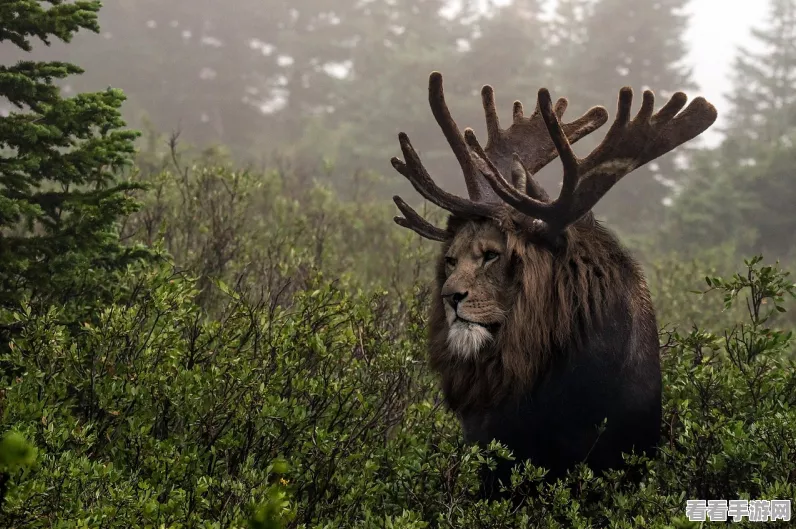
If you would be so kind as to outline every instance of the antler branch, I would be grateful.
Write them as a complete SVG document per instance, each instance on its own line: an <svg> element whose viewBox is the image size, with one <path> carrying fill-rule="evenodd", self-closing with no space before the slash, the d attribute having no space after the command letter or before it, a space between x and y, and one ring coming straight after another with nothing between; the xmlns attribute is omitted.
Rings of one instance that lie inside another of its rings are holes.
<svg viewBox="0 0 796 529"><path fill-rule="evenodd" d="M443 132L461 167L470 199L474 201L483 201L487 196L492 194L491 190L485 185L466 145L463 137L452 117L445 101L442 79L442 75L438 72L432 72L429 79L429 103L433 114L438 124Z"/></svg>
<svg viewBox="0 0 796 529"><path fill-rule="evenodd" d="M623 177L637 168L665 154L702 133L715 122L717 115L715 108L702 97L697 98L679 115L687 100L686 95L678 91L658 113L653 115L655 97L651 91L645 91L641 108L634 118L630 119L633 92L628 86L620 91L617 116L602 143L584 159L579 159L574 153L552 104L549 92L545 89L539 90L539 108L563 167L563 185L558 198L552 202L544 202L531 196L523 196L508 184L494 164L488 164L490 170L484 172L484 176L499 196L510 205L522 213L543 220L553 232L562 229L580 219ZM473 133L467 130L466 136L471 149L478 151L480 147Z"/></svg>
<svg viewBox="0 0 796 529"><path fill-rule="evenodd" d="M632 88L626 87L620 90L616 119L601 144L583 160L577 159L570 151L566 155L561 151L562 162L565 157L571 160L573 177L577 182L577 188L570 193L572 197L564 220L565 224L571 224L588 212L619 180L632 171L690 141L709 128L717 118L716 108L702 97L697 97L680 113L687 101L687 96L681 92L676 92L657 114L653 114L655 98L651 90L644 91L641 107L634 118L630 119L633 96Z"/></svg>
<svg viewBox="0 0 796 529"><path fill-rule="evenodd" d="M512 125L507 129L501 129L496 109L493 89L487 85L481 91L487 129L487 148L481 147L472 129L466 128L463 136L451 116L444 98L441 73L433 72L429 80L429 102L435 117L462 168L469 193L469 200L445 192L433 182L405 133L399 133L399 140L406 162L393 157L392 164L398 172L405 176L423 197L457 216L468 218L496 218L505 203L524 215L540 220L546 225L548 233L554 233L579 220L623 177L635 169L665 154L702 133L716 121L716 109L702 97L697 98L681 113L687 101L685 94L677 92L658 113L654 114L654 94L648 90L644 92L641 108L634 118L630 120L633 92L628 86L620 91L616 118L603 141L584 159L577 158L571 145L603 125L609 117L603 107L594 107L573 122L562 124L561 119L567 107L567 100L561 97L554 106L548 89L539 89L535 112L526 119L521 102L515 100ZM433 240L446 240L448 232L430 224L398 197L393 198L405 217L395 217L395 222ZM557 156L561 158L563 173L562 190L553 202L532 176ZM502 175L510 173L512 182L508 182Z"/></svg>
<svg viewBox="0 0 796 529"><path fill-rule="evenodd" d="M532 115L525 118L522 102L514 101L512 125L507 129L501 129L495 108L494 90L487 84L482 90L482 99L487 125L487 143L483 151L497 168L500 174L507 174L515 168L514 163L515 153L521 162L527 174L525 187L520 190L533 198L548 201L547 194L532 176L558 156L555 146L550 137L538 103ZM608 119L607 111L601 107L594 107L579 118L563 126L567 138L573 144L603 125ZM560 98L555 104L555 114L560 120L568 106L567 98Z"/></svg>
<svg viewBox="0 0 796 529"><path fill-rule="evenodd" d="M466 139L468 128L463 136L451 115L445 100L441 74L433 71L429 79L429 103L435 118L455 155L462 170L470 199L465 199L449 194L436 185L426 171L405 133L399 134L399 140L406 163L394 157L391 161L395 169L407 178L423 197L456 215L468 217L493 217L502 204L485 176L489 173L511 172L513 186L524 196L528 195L542 202L549 202L549 196L532 175L558 155L554 145L548 135L538 107L530 117L525 117L521 103L515 100L512 125L507 129L501 129L496 109L493 88L487 85L481 90L488 134L487 150L472 148L471 142ZM595 107L575 121L564 125L569 140L574 143L607 121L607 112L601 107ZM428 223L405 203L395 202L406 217L395 217L395 222L435 241L448 233ZM556 105L556 115L561 118L567 106L566 99L560 98Z"/></svg>
<svg viewBox="0 0 796 529"><path fill-rule="evenodd" d="M410 181L417 191L426 199L454 214L467 217L489 217L495 210L493 205L471 201L451 194L438 187L431 178L422 164L419 156L412 146L407 135L401 131L399 135L399 142L406 161L405 163L394 156L391 160L393 167Z"/></svg>
<svg viewBox="0 0 796 529"><path fill-rule="evenodd" d="M398 196L394 196L393 199L400 211L404 214L405 218L398 216L394 217L394 221L401 226L410 229L425 238L441 242L446 240L448 235L446 231L439 228L428 222Z"/></svg>

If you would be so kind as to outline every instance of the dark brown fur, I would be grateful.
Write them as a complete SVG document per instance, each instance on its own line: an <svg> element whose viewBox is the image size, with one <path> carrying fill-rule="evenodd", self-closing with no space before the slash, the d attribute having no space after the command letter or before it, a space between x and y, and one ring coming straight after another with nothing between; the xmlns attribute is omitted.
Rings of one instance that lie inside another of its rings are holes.
<svg viewBox="0 0 796 529"><path fill-rule="evenodd" d="M440 258L430 324L430 365L440 376L446 401L462 420L468 440L484 444L497 437L519 456L551 470L550 478L559 477L576 463L580 455L585 462L588 454L579 448L560 460L536 446L526 450L523 444L532 441L522 425L530 421L532 429L558 428L545 432L550 438L584 436L585 444L602 416L609 416L608 442L591 459L596 470L621 465L618 453L632 446L643 451L656 442L660 418L660 381L656 319L641 269L611 233L589 216L568 228L555 246L508 215L498 223L506 238L507 258L512 259L507 279L508 306L504 308L507 318L499 330L496 342L488 349L470 359L457 358L446 346L448 327L440 291L447 278L445 260ZM561 405L557 413L570 415L571 424L563 429L542 419L532 410L534 401L546 401L548 387L560 388L561 383L570 395L588 398L593 412L579 417L574 401L553 396L547 406ZM600 403L602 388L567 387L569 378L575 387L580 382L602 386L604 378L616 394ZM638 424L637 435L618 430L612 419L625 431L624 418L630 416L646 422ZM467 222L451 216L447 230L456 234ZM591 366L585 377L573 375L572 366L580 362ZM506 480L508 469L504 464L493 477ZM635 442L610 442L622 435ZM496 423L517 425L510 432ZM443 256L452 242L448 241L441 252ZM640 403L641 413L633 407Z"/></svg>

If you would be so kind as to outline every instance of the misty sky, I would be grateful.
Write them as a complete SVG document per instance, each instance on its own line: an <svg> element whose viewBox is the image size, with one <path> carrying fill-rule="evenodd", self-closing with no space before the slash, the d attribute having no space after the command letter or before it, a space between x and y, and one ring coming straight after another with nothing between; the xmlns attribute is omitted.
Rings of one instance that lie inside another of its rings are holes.
<svg viewBox="0 0 796 529"><path fill-rule="evenodd" d="M726 105L724 96L729 89L729 75L736 49L739 45L750 47L750 29L761 26L766 17L769 4L768 0L692 0L692 5L689 10L693 16L687 35L690 52L689 62L693 67L694 78L700 87L700 93L715 105L719 112L719 121L717 125L721 124ZM704 136L705 144L713 144L717 138L714 131L708 130ZM757 9L749 8L753 2Z"/></svg>
<svg viewBox="0 0 796 529"><path fill-rule="evenodd" d="M750 46L750 29L761 25L765 20L769 7L769 0L692 0L688 11L692 16L687 33L687 41L690 51L687 61L693 68L694 79L700 86L699 93L688 93L690 99L701 94L716 106L719 113L718 122L699 139L706 145L715 145L718 139L717 128L722 125L726 104L725 95L730 88L729 77L731 67L738 46ZM554 6L556 0L548 0L548 10ZM490 0L497 4L505 4L508 0Z"/></svg>

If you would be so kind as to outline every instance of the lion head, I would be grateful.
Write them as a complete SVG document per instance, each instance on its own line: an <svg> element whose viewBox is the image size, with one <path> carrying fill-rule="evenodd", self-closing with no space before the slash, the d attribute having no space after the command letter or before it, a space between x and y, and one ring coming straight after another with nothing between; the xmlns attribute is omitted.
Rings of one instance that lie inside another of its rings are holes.
<svg viewBox="0 0 796 529"><path fill-rule="evenodd" d="M507 240L503 233L494 222L469 222L462 227L446 249L440 263L444 280L439 288L439 295L435 298L445 312L446 347L453 356L465 359L477 357L484 349L495 342L501 327L505 327L513 299L515 286L511 254L507 253Z"/></svg>
<svg viewBox="0 0 796 529"><path fill-rule="evenodd" d="M429 330L431 367L441 375L444 389L454 408L466 408L476 403L485 406L497 399L525 390L568 352L580 349L586 337L599 332L606 319L606 313L621 303L634 303L640 311L651 313L652 309L639 266L623 249L613 235L590 216L570 227L554 242L508 215L503 221L449 219L448 231L453 234L443 247L437 264L435 294L432 300Z"/></svg>

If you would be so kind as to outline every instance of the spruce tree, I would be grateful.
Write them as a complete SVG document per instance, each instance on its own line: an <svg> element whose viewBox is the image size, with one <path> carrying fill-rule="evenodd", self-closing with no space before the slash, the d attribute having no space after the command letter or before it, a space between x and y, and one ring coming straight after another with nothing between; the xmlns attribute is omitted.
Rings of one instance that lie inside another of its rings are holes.
<svg viewBox="0 0 796 529"><path fill-rule="evenodd" d="M669 223L671 229L682 233L679 243L699 247L725 242L735 242L743 254L762 253L771 258L785 258L792 256L796 243L796 224L789 212L796 199L796 189L793 185L796 155L796 95L793 90L796 77L796 0L772 0L767 21L763 27L751 30L754 44L748 48L740 48L734 63L733 84L729 97L730 109L726 113L725 137L719 147L701 155L701 164L693 169L688 185L675 202ZM750 236L739 242L739 230L751 232Z"/></svg>
<svg viewBox="0 0 796 529"><path fill-rule="evenodd" d="M112 88L96 93L83 93L70 98L62 97L56 81L83 72L79 67L65 62L38 62L23 60L11 65L0 65L0 95L14 105L14 110L0 118L0 309L19 310L22 302L34 308L53 303L65 306L76 318L80 309L86 309L112 295L120 273L129 262L147 254L141 250L126 247L119 239L118 222L137 206L129 192L139 187L118 180L119 172L131 163L137 132L125 130L119 110L125 98L121 91ZM28 53L33 49L33 38L47 45L55 38L67 42L82 28L98 33L97 14L101 3L97 1L27 0L6 0L0 4L0 43L9 43Z"/></svg>
<svg viewBox="0 0 796 529"><path fill-rule="evenodd" d="M727 116L726 137L717 153L717 163L730 179L726 184L743 192L746 203L757 206L745 208L744 224L755 228L758 235L750 250L779 258L788 256L794 249L796 224L789 212L796 201L796 188L792 185L796 173L796 94L793 89L796 82L796 0L771 0L768 16L764 26L750 31L755 44L749 48L740 48L735 62L732 91L728 98L731 104Z"/></svg>
<svg viewBox="0 0 796 529"><path fill-rule="evenodd" d="M734 64L733 89L729 95L730 109L726 114L726 140L722 153L732 165L744 157L754 157L753 153L757 144L772 144L779 143L796 128L796 93L793 88L796 83L796 0L771 0L770 9L765 27L752 29L754 45L749 48L740 48Z"/></svg>

